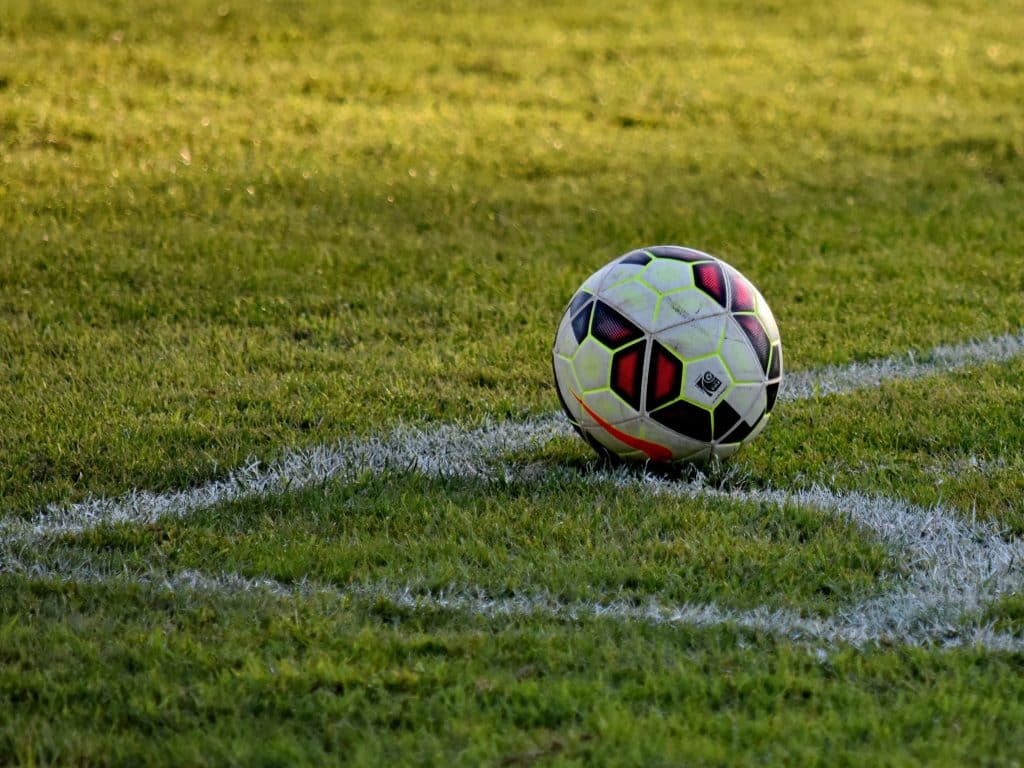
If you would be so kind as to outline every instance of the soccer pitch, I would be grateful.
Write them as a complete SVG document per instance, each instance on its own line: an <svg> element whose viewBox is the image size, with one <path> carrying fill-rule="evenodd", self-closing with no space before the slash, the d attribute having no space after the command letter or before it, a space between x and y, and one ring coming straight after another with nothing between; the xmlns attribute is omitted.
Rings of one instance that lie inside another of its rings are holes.
<svg viewBox="0 0 1024 768"><path fill-rule="evenodd" d="M1018 765L1024 758L1024 218L1024 3L675 4L564 3L0 2L0 764ZM679 243L715 253L747 274L769 301L781 328L787 375L768 429L729 461L656 473L601 464L558 412L549 351L564 306L583 279L619 253L655 243Z"/></svg>

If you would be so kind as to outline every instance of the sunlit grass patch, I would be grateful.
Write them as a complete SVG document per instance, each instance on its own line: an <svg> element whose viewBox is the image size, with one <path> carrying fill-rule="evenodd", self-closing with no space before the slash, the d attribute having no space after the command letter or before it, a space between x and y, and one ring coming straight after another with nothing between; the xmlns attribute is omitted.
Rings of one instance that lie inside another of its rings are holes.
<svg viewBox="0 0 1024 768"><path fill-rule="evenodd" d="M212 478L251 454L271 460L282 448L382 430L397 423L515 416L555 408L546 355L560 310L582 278L619 253L644 243L679 242L708 249L735 264L761 288L779 318L790 370L861 359L1017 329L1024 323L1019 205L1022 181L1018 100L1023 69L1002 13L904 6L622 9L517 6L453 10L263 5L245 12L219 3L54 6L9 1L3 13L0 130L1 281L5 287L0 341L0 505L16 509L139 487L164 489Z"/></svg>

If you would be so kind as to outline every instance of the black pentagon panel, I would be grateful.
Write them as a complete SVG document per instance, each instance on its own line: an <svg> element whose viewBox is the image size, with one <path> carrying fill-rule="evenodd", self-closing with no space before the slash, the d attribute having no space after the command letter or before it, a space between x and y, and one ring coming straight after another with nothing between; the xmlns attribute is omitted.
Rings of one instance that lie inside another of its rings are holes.
<svg viewBox="0 0 1024 768"><path fill-rule="evenodd" d="M585 307L574 316L571 321L574 337L578 343L582 343L588 334L590 326L590 320L594 305L593 303L587 303Z"/></svg>
<svg viewBox="0 0 1024 768"><path fill-rule="evenodd" d="M709 259L708 255L694 250L677 246L666 245L649 247L642 250L654 255L654 256L692 262Z"/></svg>
<svg viewBox="0 0 1024 768"><path fill-rule="evenodd" d="M680 400L651 413L653 419L672 430L690 438L705 442L710 442L712 438L712 417L709 411L685 401Z"/></svg>
<svg viewBox="0 0 1024 768"><path fill-rule="evenodd" d="M730 444L742 442L751 434L765 414L761 414L752 424L744 420L740 420L738 426L730 433L726 437L725 442Z"/></svg>
<svg viewBox="0 0 1024 768"><path fill-rule="evenodd" d="M620 264L640 265L642 266L647 264L652 260L652 256L644 250L635 250L625 255L620 261Z"/></svg>
<svg viewBox="0 0 1024 768"><path fill-rule="evenodd" d="M574 296L569 305L568 310L570 315L574 315L592 298L592 294L584 290L581 290Z"/></svg>
<svg viewBox="0 0 1024 768"><path fill-rule="evenodd" d="M644 335L643 331L620 313L602 301L596 301L591 333L597 339L610 348L614 349L639 339Z"/></svg>
<svg viewBox="0 0 1024 768"><path fill-rule="evenodd" d="M769 380L779 378L781 371L781 345L778 343L772 346L771 358L767 375Z"/></svg>
<svg viewBox="0 0 1024 768"><path fill-rule="evenodd" d="M727 266L726 270L731 290L731 310L734 312L753 312L755 309L755 297L752 285L733 268Z"/></svg>
<svg viewBox="0 0 1024 768"><path fill-rule="evenodd" d="M769 367L769 361L771 348L770 341L766 332L757 317L751 314L738 314L733 316L749 339L761 365L762 370L767 374Z"/></svg>
<svg viewBox="0 0 1024 768"><path fill-rule="evenodd" d="M724 309L727 305L727 292L725 275L720 264L713 261L708 261L701 263L695 264L693 268L695 285L712 298Z"/></svg>
<svg viewBox="0 0 1024 768"><path fill-rule="evenodd" d="M722 401L715 409L713 413L713 423L714 421L713 436L714 440L719 440L723 438L729 430L733 428L741 419L741 415L732 408L728 402Z"/></svg>
<svg viewBox="0 0 1024 768"><path fill-rule="evenodd" d="M653 341L648 369L646 409L652 410L668 403L678 398L681 393L683 365L682 361L670 352L659 341Z"/></svg>
<svg viewBox="0 0 1024 768"><path fill-rule="evenodd" d="M780 382L775 382L766 386L767 404L765 413L769 413L773 408L777 398Z"/></svg>
<svg viewBox="0 0 1024 768"><path fill-rule="evenodd" d="M639 411L641 406L644 365L645 342L638 342L614 353L611 364L611 389L635 410Z"/></svg>

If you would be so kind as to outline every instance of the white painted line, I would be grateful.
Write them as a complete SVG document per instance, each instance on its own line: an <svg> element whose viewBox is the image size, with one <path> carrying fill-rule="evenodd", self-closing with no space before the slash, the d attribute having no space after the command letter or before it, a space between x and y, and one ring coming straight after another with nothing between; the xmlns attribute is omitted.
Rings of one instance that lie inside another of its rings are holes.
<svg viewBox="0 0 1024 768"><path fill-rule="evenodd" d="M992 644L994 648L1024 648L1024 640L1004 636L969 621L987 602L1024 587L1024 549L1019 542L1006 542L992 526L966 523L944 508L927 509L893 499L827 489L718 491L699 484L672 482L654 476L618 471L593 474L595 480L683 498L722 497L749 504L810 507L851 521L878 537L906 567L906 573L893 575L891 589L884 594L841 609L836 616L823 619L807 618L791 611L763 609L739 610L711 604L662 605L656 598L641 608L625 601L563 603L543 592L513 598L493 599L480 590L466 589L437 593L423 592L414 585L374 584L344 588L307 584L292 586L261 578L254 579L233 574L207 575L191 572L156 578L170 590L191 588L220 592L261 590L279 596L317 592L340 598L386 599L401 605L463 611L486 616L531 613L563 618L588 617L706 626L728 624L794 639L830 643L843 642L858 646L878 641L920 645ZM141 578L123 573L110 575L87 563L50 569L38 563L23 565L14 555L1 561L0 571L17 571L41 578L70 577L83 582ZM500 471L509 480L540 479L532 469L529 478L507 466Z"/></svg>
<svg viewBox="0 0 1024 768"><path fill-rule="evenodd" d="M1006 541L993 525L968 524L944 507L924 508L898 500L817 487L805 490L741 491L724 492L709 490L703 492L752 503L809 507L849 520L875 535L894 552L895 558L907 568L907 574L893 580L893 589L884 594L845 608L821 624L817 636L833 641L842 641L857 645L879 640L891 640L906 643L953 642L964 632L964 619L980 611L987 602L1024 588L1024 546L1018 541ZM687 496L691 492L684 486L648 478L655 492Z"/></svg>
<svg viewBox="0 0 1024 768"><path fill-rule="evenodd" d="M953 645L978 642L992 648L1024 648L1019 640L964 621L987 601L1023 587L1021 545L1004 541L993 528L962 523L948 509L924 509L893 500L819 488L793 491L733 491L724 495L749 503L809 505L849 519L872 532L893 549L908 570L889 593L843 609L837 616L819 620L762 608L744 612L712 605L637 606L613 601L607 604L559 603L547 595L495 600L475 590L423 595L407 586L371 585L344 590L310 586L314 591L332 590L337 597L373 597L490 615L506 612L540 612L559 617L588 616L707 626L725 623L813 641L861 644L877 641ZM136 577L48 568L39 563L23 564L12 547L62 534L74 534L102 524L145 524L166 516L179 517L216 504L245 497L292 490L329 480L352 480L366 473L417 471L428 476L517 477L515 469L499 462L509 454L539 447L556 436L571 434L562 416L551 414L523 422L500 423L467 430L449 424L429 429L399 429L388 437L292 451L266 469L254 464L199 488L171 493L133 492L119 498L94 500L45 511L33 519L9 518L0 521L0 533L8 551L0 554L0 571L16 571L44 578L116 579ZM784 398L791 400L874 385L888 379L922 376L969 364L1009 359L1024 352L1024 333L950 347L939 347L919 359L909 356L789 376ZM227 592L258 588L277 595L293 589L266 579L249 580L232 574L166 576L168 589L193 588ZM603 475L616 483L639 483L657 493L690 496L721 493L695 484L679 484L623 472Z"/></svg>
<svg viewBox="0 0 1024 768"><path fill-rule="evenodd" d="M800 400L822 395L847 393L855 390L879 385L886 381L911 379L941 373L970 365L1005 361L1024 354L1024 331L1016 333L953 345L941 345L923 353L910 353L879 359L786 374L779 396L780 400Z"/></svg>
<svg viewBox="0 0 1024 768"><path fill-rule="evenodd" d="M330 480L349 480L367 472L377 474L387 471L413 471L432 476L487 476L492 471L489 465L508 454L538 447L556 437L572 433L561 413L551 413L520 422L498 422L469 430L449 424L426 428L398 428L388 436L292 450L280 460L265 467L257 462L235 470L224 478L193 489L164 493L133 491L120 497L100 498L64 506L53 505L29 521L19 517L0 520L0 536L47 535L78 532L102 524L146 524L165 516L185 516L196 510L245 497L295 490ZM967 364L1005 360L1024 353L1024 332L937 348L919 357L908 355L848 366L787 374L780 397L789 400L808 398L820 393L839 393L876 385L884 380L913 377L950 370Z"/></svg>
<svg viewBox="0 0 1024 768"><path fill-rule="evenodd" d="M416 472L431 476L479 477L492 475L491 464L507 454L541 446L556 436L571 434L570 426L560 414L551 414L522 422L497 423L467 430L450 424L428 429L412 428L397 430L385 439L373 438L362 441L342 441L333 446L317 446L289 451L284 458L264 468L258 462L233 471L224 478L193 489L164 493L134 491L120 497L99 498L62 507L55 505L30 519L8 517L0 521L0 536L29 538L79 532L104 524L148 524L164 517L182 517L200 509L243 498L297 490L330 480L351 481L367 473Z"/></svg>
<svg viewBox="0 0 1024 768"><path fill-rule="evenodd" d="M879 633L867 632L854 607L836 619L805 618L793 612L762 607L746 610L692 603L665 605L654 598L642 605L622 600L595 601L564 601L544 592L497 599L478 589L431 591L386 582L338 587L309 583L287 584L267 578L253 578L233 573L209 574L189 570L176 574L153 572L137 574L80 565L57 569L38 564L9 560L0 572L17 573L33 579L104 585L112 588L144 586L158 591L210 593L219 596L233 596L245 593L264 594L276 599L320 597L331 601L372 603L383 601L411 611L435 610L461 613L486 618L539 617L563 621L600 620L686 626L699 629L726 626L773 635L793 641L829 647L841 642L860 647L876 642L933 646L941 648L978 647L993 651L1017 652L1024 649L1024 639L975 622L929 616L924 621L908 622Z"/></svg>

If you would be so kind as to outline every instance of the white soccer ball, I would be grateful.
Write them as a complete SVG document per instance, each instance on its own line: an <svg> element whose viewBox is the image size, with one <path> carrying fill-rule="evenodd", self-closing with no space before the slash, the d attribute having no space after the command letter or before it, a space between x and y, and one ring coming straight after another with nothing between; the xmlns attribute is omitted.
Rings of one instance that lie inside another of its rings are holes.
<svg viewBox="0 0 1024 768"><path fill-rule="evenodd" d="M634 250L608 264L587 279L569 303L557 331L553 351L554 380L563 408L578 433L602 455L653 462L696 461L729 456L765 429L782 381L782 350L778 326L765 300L755 287L735 269L708 253L676 246L657 246Z"/></svg>

